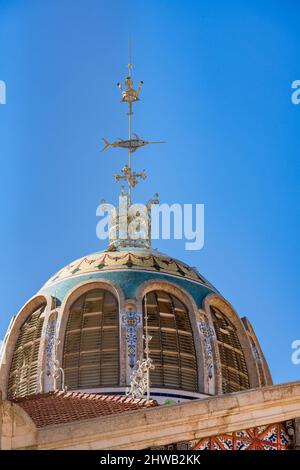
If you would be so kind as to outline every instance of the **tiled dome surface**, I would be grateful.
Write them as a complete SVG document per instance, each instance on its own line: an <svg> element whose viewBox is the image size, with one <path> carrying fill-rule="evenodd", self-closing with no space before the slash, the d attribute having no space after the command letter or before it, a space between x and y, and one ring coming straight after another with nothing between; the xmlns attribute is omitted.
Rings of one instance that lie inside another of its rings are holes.
<svg viewBox="0 0 300 470"><path fill-rule="evenodd" d="M43 287L48 288L53 284L60 281L81 275L111 271L126 270L154 272L159 272L184 278L199 282L206 285L211 286L209 282L203 277L199 273L196 269L191 267L184 263L167 255L154 250L140 249L135 249L129 248L125 250L97 252L87 256L78 259L72 262L55 274Z"/></svg>

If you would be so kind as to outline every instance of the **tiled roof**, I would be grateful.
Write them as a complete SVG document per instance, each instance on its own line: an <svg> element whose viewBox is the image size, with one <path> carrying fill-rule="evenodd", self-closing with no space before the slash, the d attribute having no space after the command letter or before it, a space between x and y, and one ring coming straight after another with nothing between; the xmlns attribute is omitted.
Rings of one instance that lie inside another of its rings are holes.
<svg viewBox="0 0 300 470"><path fill-rule="evenodd" d="M101 417L104 416L158 406L157 402L153 400L147 402L146 399L134 399L124 396L91 394L76 392L71 392L55 391L42 394L37 394L13 399L12 401L22 407L31 418L37 427L42 427Z"/></svg>

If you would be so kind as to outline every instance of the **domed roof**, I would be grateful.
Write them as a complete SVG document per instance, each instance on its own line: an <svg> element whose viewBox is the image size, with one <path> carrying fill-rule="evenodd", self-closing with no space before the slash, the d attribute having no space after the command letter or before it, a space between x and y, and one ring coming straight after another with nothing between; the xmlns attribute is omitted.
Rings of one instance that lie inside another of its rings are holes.
<svg viewBox="0 0 300 470"><path fill-rule="evenodd" d="M145 172L137 173L131 168L131 153L149 142L130 138L126 141L118 141L105 146L129 148L129 161L115 177L116 182L127 182L127 189L122 185L120 205L112 213L109 225L109 247L104 251L99 251L73 261L50 278L42 288L21 310L10 327L6 338L5 361L0 366L6 379L0 381L0 386L9 397L27 396L33 393L55 390L59 387L74 391L84 390L90 393L124 394L130 384L132 396L143 398L144 384L158 400L173 397L176 401L204 397L212 394L227 393L267 384L270 376L258 342L250 326L247 330L230 305L218 292L194 267L151 248L151 206L159 203L156 193L143 209L132 206L132 191L139 179L145 179ZM136 92L130 79L123 94L123 100L129 103L129 120L132 113L131 104L137 100L141 82ZM137 383L142 390L134 389Z"/></svg>
<svg viewBox="0 0 300 470"><path fill-rule="evenodd" d="M146 271L163 273L195 281L206 285L212 287L210 283L198 272L196 268L189 266L185 263L160 252L156 250L144 248L130 247L122 248L120 247L112 251L108 250L96 252L78 259L72 262L63 268L47 281L43 288L48 288L53 284L76 276L102 272L123 270Z"/></svg>
<svg viewBox="0 0 300 470"><path fill-rule="evenodd" d="M56 388L57 372L51 359L54 354L61 367L61 386L73 391L83 390L96 393L122 394L131 383L131 377L135 366L144 356L143 338L146 318L149 335L153 340L148 349L155 368L151 371L152 395L162 404L167 396L182 400L204 397L208 394L237 391L268 383L270 375L258 342L250 326L244 329L241 321L226 300L192 267L183 262L152 249L144 247L123 246L101 252L97 252L73 261L52 277L32 300L22 309L9 333L18 338L10 357L10 370L5 369L7 380L7 393L11 396L25 396L40 390L48 391ZM110 283L111 291L102 287L106 282ZM38 366L43 371L42 377L37 374ZM220 356L214 356L213 350L219 351ZM217 376L216 371L221 369L222 376Z"/></svg>

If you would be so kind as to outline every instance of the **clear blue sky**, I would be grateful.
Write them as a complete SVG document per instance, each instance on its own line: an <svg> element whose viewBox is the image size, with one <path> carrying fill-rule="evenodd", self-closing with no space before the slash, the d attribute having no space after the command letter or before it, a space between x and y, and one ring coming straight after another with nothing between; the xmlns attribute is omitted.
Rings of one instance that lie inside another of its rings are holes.
<svg viewBox="0 0 300 470"><path fill-rule="evenodd" d="M116 188L111 177L126 161L122 152L100 153L102 136L110 138L127 135L126 109L121 105L116 83L126 75L128 34L133 38L134 77L145 82L135 115L135 130L148 140L167 140L166 145L142 149L137 157L137 168L148 168L148 180L137 189L137 201L142 202L158 190L162 202L204 203L206 212L205 248L198 252L185 251L183 241L157 242L156 247L196 266L229 300L241 316L248 316L261 342L276 383L300 379L300 366L291 365L291 341L300 338L299 302L299 196L300 106L291 105L291 82L300 78L299 50L300 38L300 6L298 1L173 1L29 0L0 0L0 79L7 83L7 104L0 107L1 203L1 288L0 338L4 336L9 320L52 274L72 260L106 246L96 238L96 207L102 198L116 202Z"/></svg>

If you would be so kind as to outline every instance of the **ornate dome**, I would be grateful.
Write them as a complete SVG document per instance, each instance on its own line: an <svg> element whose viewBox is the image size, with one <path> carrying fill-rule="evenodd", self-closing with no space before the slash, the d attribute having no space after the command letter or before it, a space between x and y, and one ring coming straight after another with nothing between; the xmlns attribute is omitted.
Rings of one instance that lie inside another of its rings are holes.
<svg viewBox="0 0 300 470"><path fill-rule="evenodd" d="M132 375L138 361L144 357L145 319L150 337L149 353L154 365L150 373L151 383L151 396L162 402L169 398L176 401L241 390L271 383L271 378L262 351L249 321L240 319L232 307L198 271L184 263L152 249L127 247L95 253L74 261L54 275L30 301L23 307L13 321L5 340L6 361L1 366L2 392L10 397L28 395L33 393L61 388L98 393L123 394L130 385Z"/></svg>
<svg viewBox="0 0 300 470"><path fill-rule="evenodd" d="M128 140L120 139L110 144L106 142L105 147L127 148L129 161L115 177L116 182L124 183L118 208L114 209L109 230L110 243L107 250L89 255L72 262L53 276L13 319L6 336L4 353L0 373L0 387L4 397L26 396L34 393L60 389L87 391L91 393L124 394L127 388L136 382L138 365L147 364L147 374L142 377L149 391L149 365L150 367L151 396L161 402L167 399L183 400L223 393L228 393L272 383L266 362L254 332L248 320L240 318L232 307L220 294L197 270L178 260L150 248L151 244L151 206L158 203L157 193L144 206L132 204L132 191L138 182L146 178L145 171L137 172L132 169L132 153L141 147L152 143L131 135L132 104L138 100L142 81L134 91L130 70L122 94L122 101L129 105L128 111L130 135Z"/></svg>

